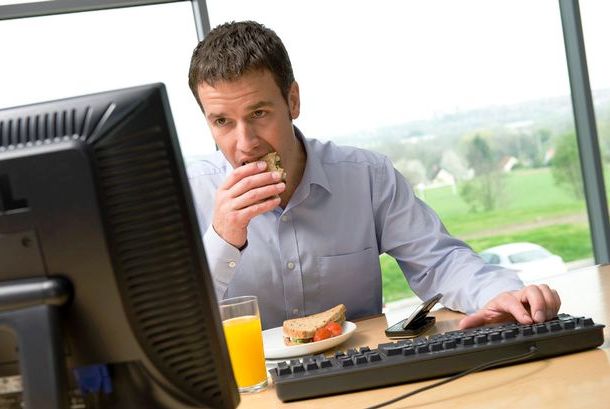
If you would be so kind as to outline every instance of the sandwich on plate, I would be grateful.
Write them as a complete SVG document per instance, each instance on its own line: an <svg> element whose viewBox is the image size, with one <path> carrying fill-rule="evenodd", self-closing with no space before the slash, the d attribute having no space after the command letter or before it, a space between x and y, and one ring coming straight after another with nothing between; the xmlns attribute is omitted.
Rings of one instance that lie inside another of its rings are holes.
<svg viewBox="0 0 610 409"><path fill-rule="evenodd" d="M345 320L346 308L342 303L330 309L316 314L300 318L292 319L284 321L283 326L284 343L287 345L296 345L318 341L342 334L342 325Z"/></svg>

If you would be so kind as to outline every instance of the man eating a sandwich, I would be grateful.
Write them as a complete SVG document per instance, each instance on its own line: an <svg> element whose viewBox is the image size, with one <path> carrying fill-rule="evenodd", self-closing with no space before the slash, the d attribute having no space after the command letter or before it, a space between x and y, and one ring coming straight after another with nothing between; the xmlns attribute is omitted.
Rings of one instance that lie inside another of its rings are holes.
<svg viewBox="0 0 610 409"><path fill-rule="evenodd" d="M513 319L523 323L541 322L556 315L561 304L556 291L543 284L524 286L513 271L487 264L463 242L449 235L434 211L416 197L407 182L386 157L369 151L306 138L292 122L300 115L300 93L286 49L274 31L254 22L232 22L215 27L194 49L189 72L189 85L203 112L219 151L189 166L188 172L208 261L219 299L248 294L258 296L263 328L280 327L284 321L326 310L340 303L345 305L349 319L382 313L382 290L379 254L388 253L396 259L411 287L420 298L426 299L439 292L444 294L441 303L449 308L470 314L461 323L462 328Z"/></svg>

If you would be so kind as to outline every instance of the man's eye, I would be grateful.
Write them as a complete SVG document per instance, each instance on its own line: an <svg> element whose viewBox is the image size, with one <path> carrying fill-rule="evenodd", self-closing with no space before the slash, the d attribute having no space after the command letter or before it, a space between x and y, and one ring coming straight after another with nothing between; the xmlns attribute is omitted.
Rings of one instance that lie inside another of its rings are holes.
<svg viewBox="0 0 610 409"><path fill-rule="evenodd" d="M260 118L264 116L265 116L265 111L259 110L257 110L253 112L252 115L253 118Z"/></svg>
<svg viewBox="0 0 610 409"><path fill-rule="evenodd" d="M225 125L227 121L226 118L217 118L214 122L216 126L218 126L220 127Z"/></svg>

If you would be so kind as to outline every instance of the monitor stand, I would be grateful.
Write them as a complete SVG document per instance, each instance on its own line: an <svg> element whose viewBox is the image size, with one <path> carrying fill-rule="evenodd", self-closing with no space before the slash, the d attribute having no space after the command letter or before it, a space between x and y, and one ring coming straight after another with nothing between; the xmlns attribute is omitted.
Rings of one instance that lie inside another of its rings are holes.
<svg viewBox="0 0 610 409"><path fill-rule="evenodd" d="M67 302L72 292L70 283L65 279L58 277L52 278L39 277L35 278L0 282L0 327L5 327L16 336L18 349L19 365L23 388L23 400L25 408L46 409L61 409L68 408L69 403L68 399L67 382L60 318L60 307Z"/></svg>

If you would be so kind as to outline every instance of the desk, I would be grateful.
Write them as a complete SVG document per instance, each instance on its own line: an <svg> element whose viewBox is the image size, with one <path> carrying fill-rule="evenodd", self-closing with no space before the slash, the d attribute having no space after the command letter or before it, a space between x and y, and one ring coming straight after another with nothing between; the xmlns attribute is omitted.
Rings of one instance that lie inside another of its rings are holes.
<svg viewBox="0 0 610 409"><path fill-rule="evenodd" d="M606 325L604 331L605 343L598 349L471 374L466 377L387 406L389 408L414 408L437 409L460 408L571 408L610 408L610 305L610 265L571 271L545 280L551 287L557 289L562 299L561 312L592 317L594 321ZM262 392L250 395L241 395L240 409L300 408L346 408L355 409L367 407L435 382L432 380L327 397L286 403L282 403L277 397L273 386ZM358 327L354 335L339 348L343 349L367 345L373 347L388 340L383 331L387 326L385 316L357 322ZM448 310L438 310L434 314L438 320L434 332L443 332L455 329L462 315Z"/></svg>

